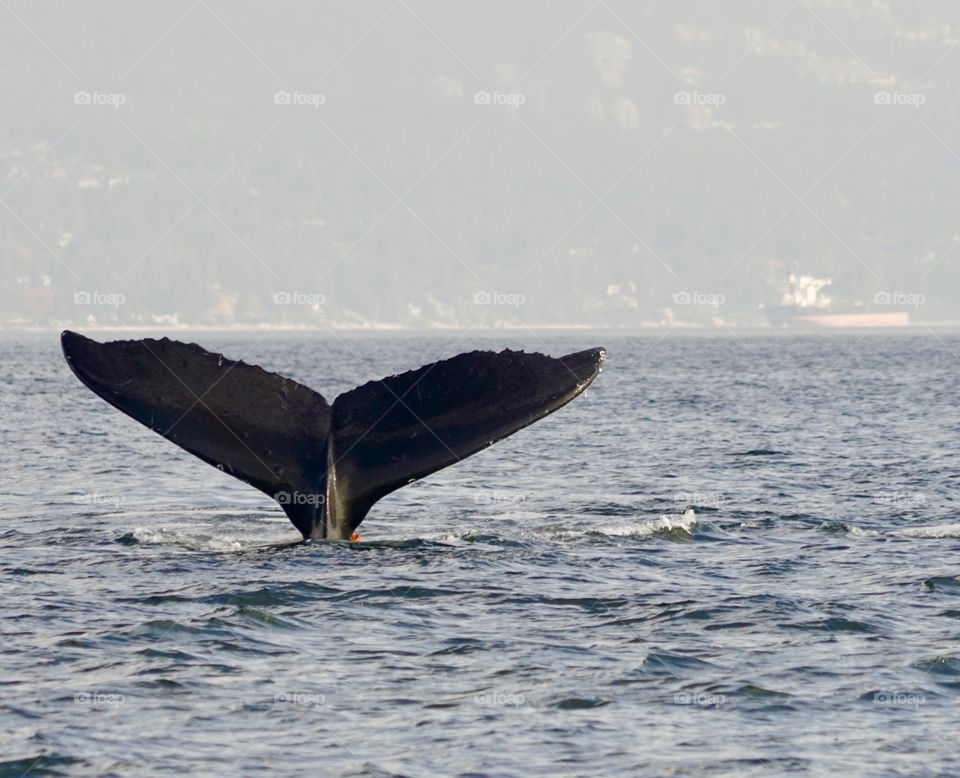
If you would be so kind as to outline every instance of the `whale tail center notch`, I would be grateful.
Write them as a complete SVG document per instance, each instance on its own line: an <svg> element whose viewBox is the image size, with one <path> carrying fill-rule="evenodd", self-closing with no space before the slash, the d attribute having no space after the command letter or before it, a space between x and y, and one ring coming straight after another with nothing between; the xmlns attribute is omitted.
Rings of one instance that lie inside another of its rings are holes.
<svg viewBox="0 0 960 778"><path fill-rule="evenodd" d="M455 463L557 410L583 391L602 369L604 349L596 348L558 358L516 351L466 353L363 385L339 396L331 406L320 394L299 383L256 366L166 338L99 343L67 330L60 339L67 362L81 381L104 400L192 454L247 483L275 499L305 538L349 539L376 501L400 487Z"/></svg>

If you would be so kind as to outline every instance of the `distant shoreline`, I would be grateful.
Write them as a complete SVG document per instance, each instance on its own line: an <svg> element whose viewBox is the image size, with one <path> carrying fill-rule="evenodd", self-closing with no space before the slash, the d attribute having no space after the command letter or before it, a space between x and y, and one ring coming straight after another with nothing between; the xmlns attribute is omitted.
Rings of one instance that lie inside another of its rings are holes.
<svg viewBox="0 0 960 778"><path fill-rule="evenodd" d="M459 334L469 332L487 335L502 333L514 334L533 333L605 333L613 336L639 334L662 336L668 332L692 336L731 335L795 336L856 334L863 336L873 334L893 334L916 335L941 331L960 330L960 321L943 321L938 322L916 322L904 327L825 328L811 327L780 328L768 326L702 326L686 324L659 325L649 324L632 327L620 327L568 324L559 325L541 324L507 327L455 327L351 326L329 327L303 326L195 325L91 326L71 323L54 326L0 326L0 335L23 334L58 334L65 329L73 329L87 333L118 333L168 335L199 333L227 334L328 335L341 336L426 335Z"/></svg>

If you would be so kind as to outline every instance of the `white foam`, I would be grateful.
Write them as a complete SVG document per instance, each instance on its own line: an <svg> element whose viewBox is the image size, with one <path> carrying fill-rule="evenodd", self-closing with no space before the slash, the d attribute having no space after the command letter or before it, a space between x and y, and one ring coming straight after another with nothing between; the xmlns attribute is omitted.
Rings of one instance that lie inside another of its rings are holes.
<svg viewBox="0 0 960 778"><path fill-rule="evenodd" d="M948 524L923 527L914 527L896 531L893 534L905 537L923 539L952 538L960 538L960 524Z"/></svg>
<svg viewBox="0 0 960 778"><path fill-rule="evenodd" d="M902 537L918 539L929 539L960 538L960 524L954 524L914 527L896 530L882 531L865 529L845 522L843 526L848 535L852 537Z"/></svg>
<svg viewBox="0 0 960 778"><path fill-rule="evenodd" d="M272 543L282 543L292 539L289 534L273 539L264 536L264 526L252 526L249 532L236 532L220 534L208 534L196 527L180 526L135 527L130 534L138 542L145 545L174 545L193 551L204 551L221 552L244 551L263 547Z"/></svg>
<svg viewBox="0 0 960 778"><path fill-rule="evenodd" d="M691 534L698 521L693 509L688 509L681 515L672 515L664 514L655 519L602 525L586 521L581 526L575 527L555 526L532 530L524 534L539 539L576 541L599 535L608 537L635 538L649 537L656 534L679 530Z"/></svg>
<svg viewBox="0 0 960 778"><path fill-rule="evenodd" d="M448 533L440 535L425 535L420 539L447 545L458 545L462 543L466 543L468 538L477 534L469 531L469 533L458 534Z"/></svg>
<svg viewBox="0 0 960 778"><path fill-rule="evenodd" d="M526 525L519 519L504 523L502 532L495 527L464 532L420 535L421 539L452 545L477 542L471 538L481 538L492 534L498 537L524 540L578 542L600 535L613 538L641 538L674 531L681 531L691 535L698 522L694 509L688 509L682 514L664 514L655 519L611 524L596 524L587 519L577 527L553 524L544 526L534 526L529 518Z"/></svg>
<svg viewBox="0 0 960 778"><path fill-rule="evenodd" d="M879 531L863 529L854 525L846 524L845 525L848 535L855 537L873 537L882 534Z"/></svg>
<svg viewBox="0 0 960 778"><path fill-rule="evenodd" d="M688 509L681 515L662 515L654 520L624 523L610 526L594 528L588 531L593 534L600 534L612 537L643 537L669 531L680 530L692 535L694 529L697 523L697 518L693 509Z"/></svg>

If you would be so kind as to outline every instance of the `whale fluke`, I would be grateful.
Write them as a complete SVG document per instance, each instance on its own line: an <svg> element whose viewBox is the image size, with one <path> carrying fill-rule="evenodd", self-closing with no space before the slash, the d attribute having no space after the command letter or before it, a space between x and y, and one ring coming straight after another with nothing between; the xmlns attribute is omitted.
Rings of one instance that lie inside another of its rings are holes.
<svg viewBox="0 0 960 778"><path fill-rule="evenodd" d="M290 379L188 344L164 338L100 343L66 330L60 338L66 361L81 381L107 402L193 454L273 497L305 538L349 539L372 507L381 498L404 485L457 462L557 410L582 392L601 370L605 354L601 347L554 358L537 353L473 351L363 385L339 396L331 407L320 394Z"/></svg>

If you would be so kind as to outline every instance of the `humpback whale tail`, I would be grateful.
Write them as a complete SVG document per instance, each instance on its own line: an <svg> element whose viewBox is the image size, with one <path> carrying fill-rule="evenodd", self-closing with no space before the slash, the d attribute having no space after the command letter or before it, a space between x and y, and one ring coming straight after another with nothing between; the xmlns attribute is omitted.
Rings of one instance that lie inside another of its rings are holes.
<svg viewBox="0 0 960 778"><path fill-rule="evenodd" d="M372 507L381 498L400 487L457 462L557 410L582 392L601 370L605 353L601 347L554 358L537 353L473 351L360 386L337 397L332 406L318 393L290 379L200 348L165 338L100 343L66 330L60 337L65 358L77 377L104 400L184 449L274 498L305 538L349 539Z"/></svg>

